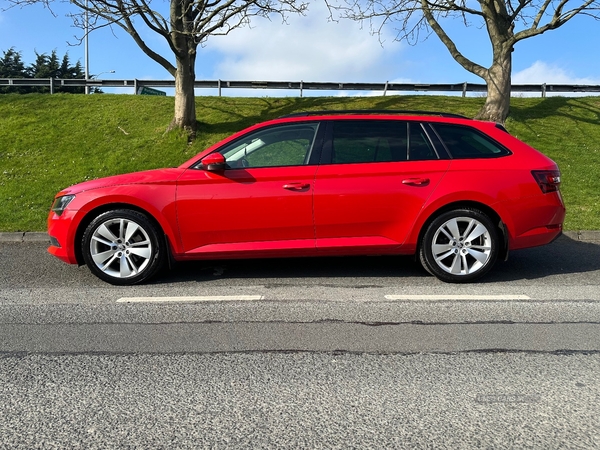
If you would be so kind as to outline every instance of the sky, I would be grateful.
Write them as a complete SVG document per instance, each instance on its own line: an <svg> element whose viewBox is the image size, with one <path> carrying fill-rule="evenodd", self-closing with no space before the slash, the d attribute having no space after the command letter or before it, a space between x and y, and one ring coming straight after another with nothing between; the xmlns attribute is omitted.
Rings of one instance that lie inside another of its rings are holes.
<svg viewBox="0 0 600 450"><path fill-rule="evenodd" d="M254 18L252 26L235 30L228 35L211 37L203 48L199 48L196 69L197 80L291 81L342 82L460 83L464 82L483 83L481 79L465 70L452 59L448 51L434 34L414 45L396 41L393 27L386 28L380 39L369 32L369 24L343 20L333 22L328 20L329 13L322 0L314 0L305 16L290 16L284 25L277 16L270 20ZM596 49L600 48L600 22L581 15L560 28L518 43L513 54L513 83L600 84L600 60ZM66 15L72 7L67 3L53 3L53 13L39 5L8 8L8 0L0 0L0 52L12 48L20 52L26 65L35 61L35 52L50 54L54 49L61 58L67 51L72 62L79 60L84 66L84 46L76 39L83 34ZM89 72L105 79L173 79L165 69L145 55L136 45L131 37L118 28L92 31L89 37ZM447 23L448 32L464 55L487 67L491 59L491 51L486 32L477 24L467 27L458 19ZM244 91L223 89L223 95L286 96L298 96L298 91ZM149 45L165 56L171 56L166 44L157 34L149 33L144 36ZM351 93L307 91L304 95L355 95ZM214 89L197 90L197 95L215 95ZM132 93L120 88L114 92Z"/></svg>

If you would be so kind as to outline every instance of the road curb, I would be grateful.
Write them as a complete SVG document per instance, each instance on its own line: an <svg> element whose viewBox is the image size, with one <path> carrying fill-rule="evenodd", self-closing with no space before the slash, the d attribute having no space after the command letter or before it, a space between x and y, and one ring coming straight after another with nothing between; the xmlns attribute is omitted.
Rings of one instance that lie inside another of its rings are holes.
<svg viewBox="0 0 600 450"><path fill-rule="evenodd" d="M582 241L587 242L595 242L600 243L600 231L583 230L581 231L567 231L563 232L564 235L574 240Z"/></svg>
<svg viewBox="0 0 600 450"><path fill-rule="evenodd" d="M0 232L0 242L49 242L49 237L47 233L43 232Z"/></svg>
<svg viewBox="0 0 600 450"><path fill-rule="evenodd" d="M0 232L0 242L49 242L49 237L47 233L43 232ZM585 242L600 243L600 231L596 230L582 230L580 231L565 231L563 234L567 237L574 240Z"/></svg>

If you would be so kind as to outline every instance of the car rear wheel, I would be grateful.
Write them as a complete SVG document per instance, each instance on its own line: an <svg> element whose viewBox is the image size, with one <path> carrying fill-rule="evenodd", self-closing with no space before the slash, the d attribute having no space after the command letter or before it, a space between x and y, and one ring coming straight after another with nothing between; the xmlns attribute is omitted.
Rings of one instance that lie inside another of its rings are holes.
<svg viewBox="0 0 600 450"><path fill-rule="evenodd" d="M442 281L459 283L472 281L482 276L490 270L496 261L498 256L499 242L498 231L491 219L484 213L476 209L469 209L465 208L450 211L442 214L433 220L428 227L421 241L419 253L421 262L428 271Z"/></svg>
<svg viewBox="0 0 600 450"><path fill-rule="evenodd" d="M135 211L123 209L105 212L94 219L85 230L82 241L83 257L91 272L103 280L116 285L130 285L142 282L150 278L163 266L166 250L158 229L145 215Z"/></svg>

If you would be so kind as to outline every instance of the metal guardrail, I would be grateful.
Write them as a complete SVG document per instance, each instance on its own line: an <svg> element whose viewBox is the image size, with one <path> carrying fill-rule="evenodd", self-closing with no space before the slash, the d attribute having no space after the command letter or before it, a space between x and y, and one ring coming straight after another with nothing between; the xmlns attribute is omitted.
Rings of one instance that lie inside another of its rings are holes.
<svg viewBox="0 0 600 450"><path fill-rule="evenodd" d="M305 90L356 91L382 91L384 96L388 92L460 92L464 98L468 92L487 92L487 85L478 83L430 84L390 83L351 83L294 81L290 82L272 81L235 81L213 80L195 80L194 87L200 89L217 89L220 97L223 89L262 89L285 90L299 90L301 98ZM154 88L175 88L175 80L157 80L77 79L32 78L0 78L0 87L7 86L28 86L49 87L51 93L62 87L117 88L134 88L135 94L140 93L143 87ZM571 93L600 92L600 85L537 84L515 84L511 86L512 92L539 92L543 98L548 93Z"/></svg>

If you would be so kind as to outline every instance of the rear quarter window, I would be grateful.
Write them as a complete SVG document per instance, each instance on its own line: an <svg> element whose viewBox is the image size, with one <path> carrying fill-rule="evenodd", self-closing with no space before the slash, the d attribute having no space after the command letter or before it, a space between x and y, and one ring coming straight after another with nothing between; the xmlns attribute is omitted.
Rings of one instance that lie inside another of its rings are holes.
<svg viewBox="0 0 600 450"><path fill-rule="evenodd" d="M473 128L465 126L446 124L432 124L439 137L453 158L457 159L478 158L491 158L505 156L511 154L509 150L481 132Z"/></svg>

